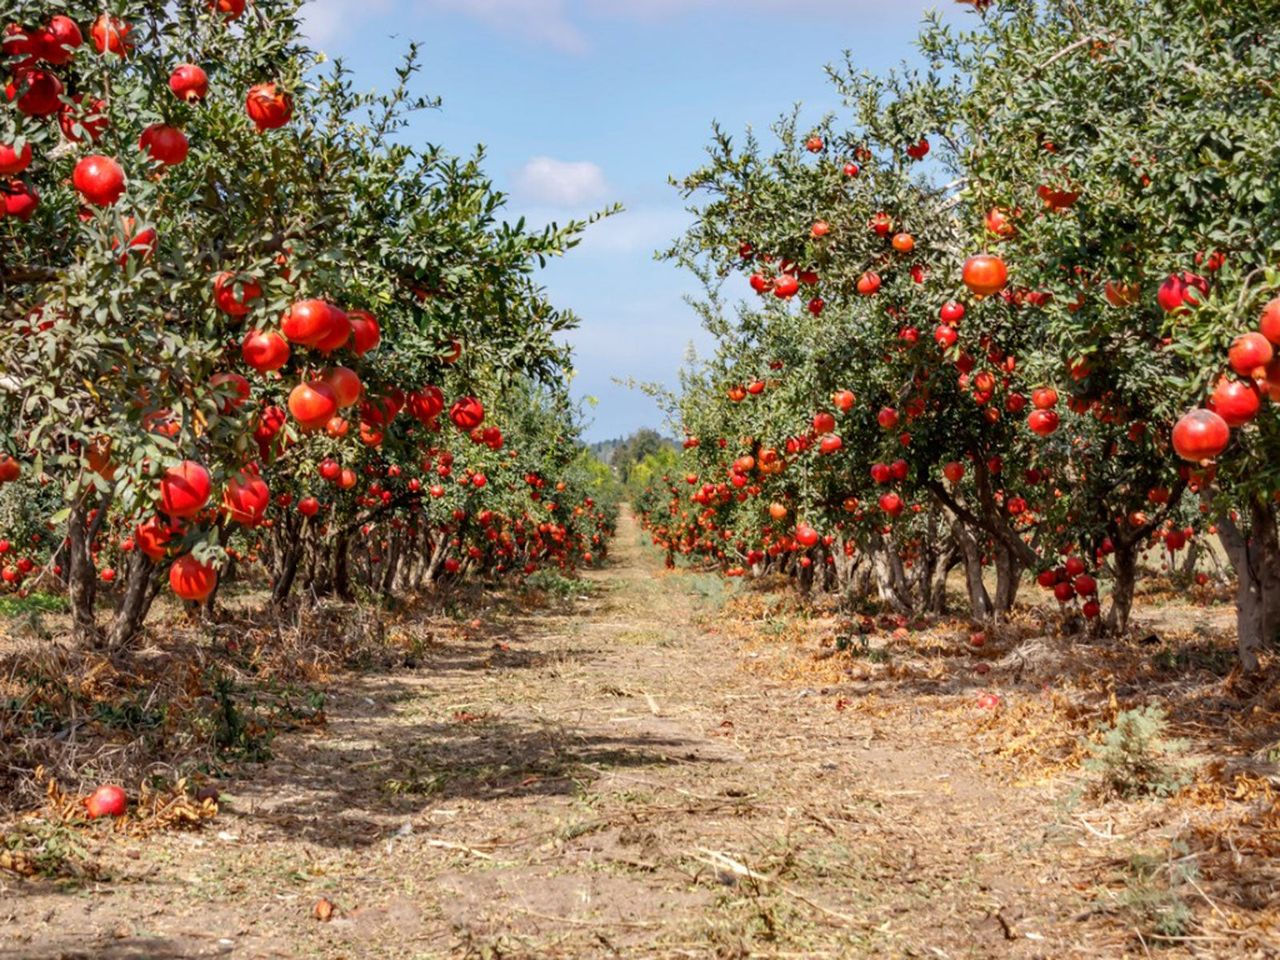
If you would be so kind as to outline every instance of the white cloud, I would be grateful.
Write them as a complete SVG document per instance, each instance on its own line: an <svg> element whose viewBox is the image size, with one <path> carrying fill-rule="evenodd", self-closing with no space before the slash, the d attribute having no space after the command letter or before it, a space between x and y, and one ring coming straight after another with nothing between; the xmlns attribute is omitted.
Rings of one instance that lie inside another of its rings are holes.
<svg viewBox="0 0 1280 960"><path fill-rule="evenodd" d="M560 208L577 208L604 200L608 196L609 188L603 170L596 164L585 161L574 162L558 160L550 157L540 156L529 159L518 175L518 193L521 199L531 204Z"/></svg>

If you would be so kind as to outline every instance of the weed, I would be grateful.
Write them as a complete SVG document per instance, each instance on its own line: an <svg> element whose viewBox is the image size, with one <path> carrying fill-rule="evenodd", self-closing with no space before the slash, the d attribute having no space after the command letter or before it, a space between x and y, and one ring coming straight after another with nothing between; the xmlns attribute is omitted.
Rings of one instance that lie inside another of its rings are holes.
<svg viewBox="0 0 1280 960"><path fill-rule="evenodd" d="M1103 790L1124 797L1144 795L1171 796L1187 782L1186 772L1180 769L1175 756L1186 749L1186 742L1166 738L1167 721L1164 711L1157 707L1144 707L1123 712L1117 716L1114 725L1105 729L1102 743L1087 745L1092 757L1085 761L1085 768L1099 775Z"/></svg>
<svg viewBox="0 0 1280 960"><path fill-rule="evenodd" d="M1168 859L1158 856L1134 854L1128 863L1124 889L1119 895L1119 907L1131 916L1140 930L1163 937L1184 937L1190 932L1194 919L1193 912L1180 894L1180 889L1196 879L1197 869L1193 859Z"/></svg>

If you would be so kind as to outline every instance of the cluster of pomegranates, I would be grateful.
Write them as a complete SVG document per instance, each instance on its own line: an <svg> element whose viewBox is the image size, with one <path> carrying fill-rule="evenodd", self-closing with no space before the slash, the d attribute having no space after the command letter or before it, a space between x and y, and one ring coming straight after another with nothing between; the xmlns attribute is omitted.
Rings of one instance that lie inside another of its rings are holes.
<svg viewBox="0 0 1280 960"><path fill-rule="evenodd" d="M77 56L85 43L80 25L66 15L55 15L39 26L8 23L0 40L0 54L11 61L5 93L21 114L36 120L56 119L67 142L95 146L110 126L108 101L80 93L68 98L56 70ZM77 160L70 180L88 210L113 206L127 191L127 177L118 158L91 152ZM30 142L0 143L0 215L26 221L33 216L41 200L32 185L18 178L34 161ZM272 82L252 86L246 96L245 111L259 132L284 126L292 115L292 99ZM185 162L190 145L182 129L159 121L146 127L139 136L138 149L162 169ZM133 25L104 12L92 23L88 34L94 50L101 57L126 58L134 51ZM167 85L176 99L190 106L206 100L210 89L208 73L197 64L183 63L171 69ZM208 5L212 13L229 23L244 13L245 0L216 0ZM156 237L152 230L149 245L153 250Z"/></svg>
<svg viewBox="0 0 1280 960"><path fill-rule="evenodd" d="M1244 427L1256 417L1262 406L1264 394L1273 401L1280 401L1280 359L1275 354L1275 346L1280 345L1280 297L1267 304L1261 314L1258 331L1245 333L1235 339L1228 352L1228 363L1234 377L1225 374L1219 378L1205 407L1190 411L1179 419L1173 430L1172 439L1175 451L1180 458L1191 463L1205 464L1221 455L1229 445L1232 429Z"/></svg>

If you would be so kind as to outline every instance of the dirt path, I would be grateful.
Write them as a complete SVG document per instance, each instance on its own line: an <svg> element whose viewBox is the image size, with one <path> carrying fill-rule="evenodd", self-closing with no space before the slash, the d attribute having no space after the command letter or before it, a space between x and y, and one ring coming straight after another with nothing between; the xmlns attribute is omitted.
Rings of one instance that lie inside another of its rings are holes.
<svg viewBox="0 0 1280 960"><path fill-rule="evenodd" d="M739 669L745 654L717 636L712 625L719 580L664 572L625 514L609 568L588 575L592 594L540 612L494 607L479 625L428 645L417 670L353 679L330 699L327 731L278 739L274 759L254 777L223 785L224 812L203 833L113 841L105 851L115 882L64 892L28 883L0 885L0 958L309 957L1038 957L1099 956L1072 946L1073 918L1089 904L1055 872L1056 851L1078 837L1059 828L1064 814L1034 789L1008 794L961 744L920 742L920 731L835 711L826 692L765 683ZM327 923L312 916L322 897L338 907Z"/></svg>

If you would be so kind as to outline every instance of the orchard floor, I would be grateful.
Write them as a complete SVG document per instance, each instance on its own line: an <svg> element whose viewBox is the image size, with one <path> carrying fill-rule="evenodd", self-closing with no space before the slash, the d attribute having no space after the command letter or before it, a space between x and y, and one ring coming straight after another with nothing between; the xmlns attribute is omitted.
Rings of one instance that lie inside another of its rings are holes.
<svg viewBox="0 0 1280 960"><path fill-rule="evenodd" d="M221 784L222 810L202 831L135 838L99 831L83 839L112 879L66 887L0 873L0 958L318 958L803 957L1063 958L1279 956L1265 933L1236 941L1198 930L1153 941L1116 905L1133 849L1109 814L1083 804L1077 780L1050 777L1015 785L971 731L981 718L934 713L925 698L890 715L841 707L834 691L757 670L762 652L727 636L716 624L723 586L717 578L665 571L625 512L610 564L586 575L585 594L544 610L495 605L467 629L437 634L414 671L349 675L329 696L326 727L277 739L272 760ZM1191 910L1225 911L1209 894Z"/></svg>

